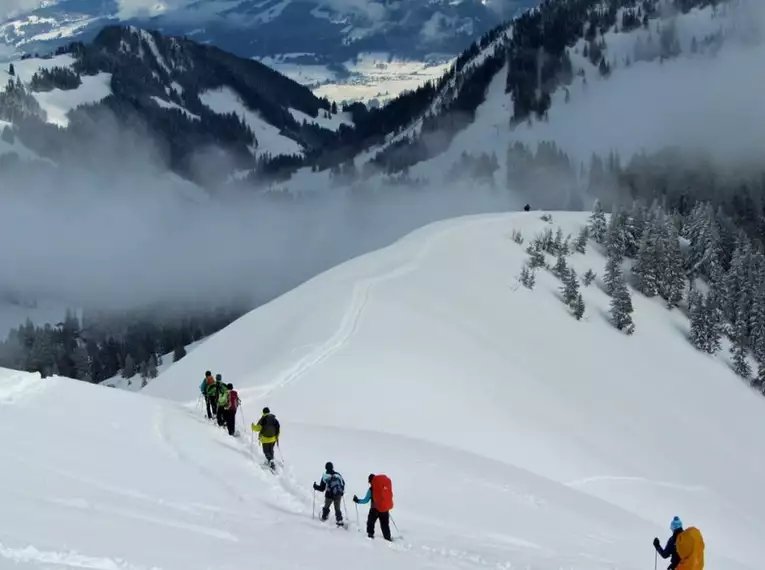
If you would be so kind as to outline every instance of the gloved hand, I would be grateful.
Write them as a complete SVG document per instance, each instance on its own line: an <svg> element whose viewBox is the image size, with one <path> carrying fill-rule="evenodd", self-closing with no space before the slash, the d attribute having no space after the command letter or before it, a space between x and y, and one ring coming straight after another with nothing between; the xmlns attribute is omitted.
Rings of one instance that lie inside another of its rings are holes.
<svg viewBox="0 0 765 570"><path fill-rule="evenodd" d="M359 502L358 496L354 495L352 501L353 499L353 502L358 504Z"/></svg>
<svg viewBox="0 0 765 570"><path fill-rule="evenodd" d="M654 538L653 545L656 549L659 549L660 547L660 542L658 538Z"/></svg>
<svg viewBox="0 0 765 570"><path fill-rule="evenodd" d="M313 484L313 488L315 491L319 491L320 489L318 485L314 482Z"/></svg>

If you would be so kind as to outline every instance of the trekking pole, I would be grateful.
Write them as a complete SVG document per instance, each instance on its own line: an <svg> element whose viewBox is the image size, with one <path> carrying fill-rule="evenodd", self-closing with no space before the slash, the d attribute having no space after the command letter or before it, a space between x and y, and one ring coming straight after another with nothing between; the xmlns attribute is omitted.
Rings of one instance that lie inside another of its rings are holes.
<svg viewBox="0 0 765 570"><path fill-rule="evenodd" d="M343 505L345 513L345 519L347 522L349 518L347 510L347 505L345 497L345 495L343 495Z"/></svg>
<svg viewBox="0 0 765 570"><path fill-rule="evenodd" d="M356 516L357 526L357 531L360 532L361 532L360 520L359 514L358 505L359 504L355 503Z"/></svg>
<svg viewBox="0 0 765 570"><path fill-rule="evenodd" d="M316 491L314 488L313 492L313 496L312 513L312 519L315 519L315 511L316 495Z"/></svg>
<svg viewBox="0 0 765 570"><path fill-rule="evenodd" d="M197 401L196 405L196 409L197 411L200 407L200 406L203 396L200 394Z"/></svg>
<svg viewBox="0 0 765 570"><path fill-rule="evenodd" d="M392 515L389 514L390 521L391 521L395 528L397 533L401 536L401 533L395 521L392 516Z"/></svg>
<svg viewBox="0 0 765 570"><path fill-rule="evenodd" d="M658 560L658 551L655 550L655 557L654 570L657 570Z"/></svg>
<svg viewBox="0 0 765 570"><path fill-rule="evenodd" d="M285 463L283 453L281 452L280 443L277 439L277 443L276 443L279 454L281 458L282 465L283 467Z"/></svg>

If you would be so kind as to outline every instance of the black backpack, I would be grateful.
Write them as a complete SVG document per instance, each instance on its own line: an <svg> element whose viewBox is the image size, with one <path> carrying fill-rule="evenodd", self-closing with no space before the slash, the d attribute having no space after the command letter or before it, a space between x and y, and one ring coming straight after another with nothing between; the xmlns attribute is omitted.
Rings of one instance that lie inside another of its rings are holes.
<svg viewBox="0 0 765 570"><path fill-rule="evenodd" d="M262 436L268 438L272 437L276 437L277 433L276 425L277 425L275 416L272 414L267 414L263 419L262 427L260 432Z"/></svg>

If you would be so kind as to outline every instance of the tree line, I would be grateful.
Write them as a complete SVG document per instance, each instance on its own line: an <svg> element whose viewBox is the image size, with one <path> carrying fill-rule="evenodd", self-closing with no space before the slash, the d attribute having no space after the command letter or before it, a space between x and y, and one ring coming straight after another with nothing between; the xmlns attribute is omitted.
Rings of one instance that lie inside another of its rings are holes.
<svg viewBox="0 0 765 570"><path fill-rule="evenodd" d="M0 366L30 372L38 372L44 377L59 375L97 384L118 375L129 379L138 376L144 384L155 377L165 355L172 354L173 361L178 361L186 355L185 347L218 331L240 317L242 313L225 307L201 313L180 313L158 318L151 309L120 313L67 310L63 320L55 324L36 325L29 319L22 325L11 330L6 340L0 343Z"/></svg>

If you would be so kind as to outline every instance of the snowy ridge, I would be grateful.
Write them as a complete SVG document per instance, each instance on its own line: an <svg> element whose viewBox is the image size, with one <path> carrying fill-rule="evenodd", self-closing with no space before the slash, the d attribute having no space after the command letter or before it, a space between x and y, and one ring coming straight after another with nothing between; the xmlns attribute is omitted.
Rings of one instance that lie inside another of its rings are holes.
<svg viewBox="0 0 765 570"><path fill-rule="evenodd" d="M1 448L0 564L16 562L35 569L58 564L98 568L197 570L258 564L324 570L338 567L482 570L519 567L543 570L641 570L652 555L650 542L655 534L666 539L670 517L678 514L704 532L708 568L758 570L762 558L765 503L759 489L765 467L758 440L765 427L764 401L736 378L723 360L701 356L683 339L686 317L651 300L634 296L637 330L631 338L616 331L602 315L609 299L596 285L582 289L588 307L584 321L575 321L557 297L558 280L541 270L533 292L519 286L516 277L528 255L510 236L514 229L529 239L550 226L535 213L469 217L446 221L418 230L392 246L340 265L233 323L205 341L136 395L75 381L0 370L0 428L9 431L36 410L23 438L10 438ZM390 475L396 496L394 544L368 541L363 534L364 506L358 520L350 496L364 493L369 471ZM236 422L244 437L234 438L206 422L197 389L206 368L234 383L243 401ZM329 459L346 478L348 532L311 520L315 497L310 488ZM261 468L262 456L246 430L267 404L283 422L277 476ZM591 244L586 253L569 256L572 267L602 271L603 257ZM553 213L553 224L576 234L587 215Z"/></svg>
<svg viewBox="0 0 765 570"><path fill-rule="evenodd" d="M233 383L250 405L245 421L256 418L257 408L267 404L282 417L307 425L390 434L469 453L526 470L537 476L629 511L638 527L648 521L666 527L665 517L681 512L704 530L711 559L728 555L730 568L754 568L761 553L757 534L765 522L757 512L762 501L756 482L765 469L756 449L764 401L735 377L724 358L709 359L694 350L684 337L689 322L678 310L669 314L661 304L635 295L633 300L638 330L632 338L618 333L607 320L608 297L595 285L583 290L587 310L584 322L574 320L557 297L558 280L542 273L534 291L527 291L515 281L527 254L509 238L514 228L529 238L547 226L536 214L480 217L441 223L420 230L391 247L345 263L233 323L147 386L144 393L193 402L195 388L186 380L198 370L211 367ZM620 568L637 568L643 544L618 528L610 528L610 540L624 541L622 557L610 550L605 554L600 540L585 548L588 558ZM581 275L588 267L602 274L604 258L591 246L586 255L575 254L570 261ZM582 215L553 213L554 223L574 235L586 218ZM733 531L730 509L738 510L751 526ZM545 539L513 530L509 535L546 548ZM547 567L532 552L521 547L520 559ZM667 436L668 422L684 435L681 443ZM556 346L559 358L545 358L540 346ZM452 428L470 410L470 430ZM369 415L369 394L374 394L374 406L387 413ZM348 459L337 446L331 454L337 464ZM558 545L558 563L574 555ZM496 446L493 433L502 433L502 446ZM718 455L726 458L724 466L711 460ZM578 561L570 567L598 568ZM394 462L403 470L415 468L407 463ZM740 460L728 455L734 445ZM731 424L729 415L734 408L737 420ZM502 535L503 522L492 530ZM671 371L682 365L682 376Z"/></svg>

